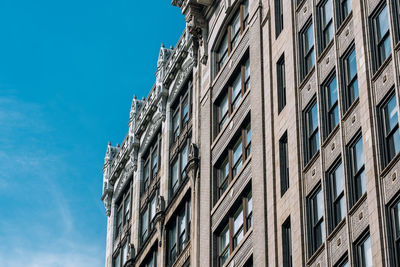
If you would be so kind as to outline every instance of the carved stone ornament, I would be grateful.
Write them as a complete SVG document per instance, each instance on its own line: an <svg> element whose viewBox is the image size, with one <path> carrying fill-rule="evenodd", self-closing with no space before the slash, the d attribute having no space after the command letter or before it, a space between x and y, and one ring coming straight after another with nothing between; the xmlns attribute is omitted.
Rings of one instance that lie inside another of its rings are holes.
<svg viewBox="0 0 400 267"><path fill-rule="evenodd" d="M157 197L156 210L155 218L154 220L157 225L156 227L159 238L159 245L161 248L162 244L162 239L163 228L165 216L165 202L163 196L158 195L160 196Z"/></svg>

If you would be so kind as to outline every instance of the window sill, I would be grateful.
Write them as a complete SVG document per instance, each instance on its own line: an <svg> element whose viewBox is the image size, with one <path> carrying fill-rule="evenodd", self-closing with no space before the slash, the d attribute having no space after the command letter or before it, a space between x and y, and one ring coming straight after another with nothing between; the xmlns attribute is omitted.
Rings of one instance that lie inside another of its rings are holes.
<svg viewBox="0 0 400 267"><path fill-rule="evenodd" d="M400 152L396 154L390 161L382 170L380 174L381 178L382 178L387 175L397 162L399 161L400 157Z"/></svg>
<svg viewBox="0 0 400 267"><path fill-rule="evenodd" d="M342 118L341 120L344 121L348 120L347 119L352 113L356 108L356 107L358 104L360 100L359 101L359 97L357 97L343 113Z"/></svg>
<svg viewBox="0 0 400 267"><path fill-rule="evenodd" d="M337 29L336 34L336 36L340 36L340 35L345 28L346 28L348 24L351 20L353 16L353 11L351 10L349 14L347 16L342 22Z"/></svg>
<svg viewBox="0 0 400 267"><path fill-rule="evenodd" d="M319 148L317 152L315 152L315 153L305 164L303 168L303 173L306 173L311 167L318 158L320 153L320 149Z"/></svg>
<svg viewBox="0 0 400 267"><path fill-rule="evenodd" d="M191 255L191 241L190 238L182 252L180 252L176 259L172 264L168 265L169 266L175 267L178 266L183 266L190 257Z"/></svg>
<svg viewBox="0 0 400 267"><path fill-rule="evenodd" d="M309 81L313 74L315 69L315 64L306 75L302 78L301 79L301 75L299 80L301 81L298 87L299 88L304 88L306 83Z"/></svg>
<svg viewBox="0 0 400 267"><path fill-rule="evenodd" d="M324 242L320 245L318 249L316 249L312 255L311 255L307 261L307 266L310 266L313 262L313 261L317 259L320 254L321 254L325 247L325 239Z"/></svg>
<svg viewBox="0 0 400 267"><path fill-rule="evenodd" d="M371 80L371 81L375 82L379 77L381 73L385 70L386 66L388 66L392 59L393 51L382 63L376 70L372 72L373 74Z"/></svg>
<svg viewBox="0 0 400 267"><path fill-rule="evenodd" d="M242 98L233 112L228 118L228 119L223 127L218 133L216 137L214 139L211 145L211 150L213 150L218 141L227 129L231 123L237 112L240 110L248 95L250 94L251 88L247 90L246 91Z"/></svg>
<svg viewBox="0 0 400 267"><path fill-rule="evenodd" d="M349 210L348 213L349 216L354 215L354 214L358 208L359 207L361 206L365 199L367 199L367 192L365 192L353 205Z"/></svg>
<svg viewBox="0 0 400 267"><path fill-rule="evenodd" d="M339 131L340 127L340 123L338 123L324 139L322 143L322 146L325 150L326 148L331 140L332 140L338 131Z"/></svg>
<svg viewBox="0 0 400 267"><path fill-rule="evenodd" d="M345 217L332 229L327 238L328 241L331 241L335 236L341 229L346 223L346 217Z"/></svg>
<svg viewBox="0 0 400 267"><path fill-rule="evenodd" d="M321 51L317 60L317 61L319 64L323 61L325 56L329 53L330 48L334 45L334 39L332 36L332 38L322 51Z"/></svg>
<svg viewBox="0 0 400 267"><path fill-rule="evenodd" d="M232 259L234 259L236 254L238 253L249 238L251 235L253 231L252 226L246 233L243 237L243 238L236 247L233 251L229 256L225 263L224 263L222 267L226 267L231 265Z"/></svg>
<svg viewBox="0 0 400 267"><path fill-rule="evenodd" d="M241 169L240 170L235 176L229 184L226 190L225 191L218 199L211 211L211 218L215 212L221 204L224 199L225 199L226 195L230 192L232 188L238 180L242 173L248 166L250 164L252 155L249 155L243 164Z"/></svg>
<svg viewBox="0 0 400 267"><path fill-rule="evenodd" d="M227 61L223 64L214 77L212 81L212 86L213 88L216 82L222 74L228 65L230 64L232 56L233 56L240 45L242 41L242 40L249 30L249 26L246 27L246 28L240 36L238 40L237 41L237 45L235 46L226 60ZM216 61L213 62L216 64ZM215 54L215 51L214 52Z"/></svg>

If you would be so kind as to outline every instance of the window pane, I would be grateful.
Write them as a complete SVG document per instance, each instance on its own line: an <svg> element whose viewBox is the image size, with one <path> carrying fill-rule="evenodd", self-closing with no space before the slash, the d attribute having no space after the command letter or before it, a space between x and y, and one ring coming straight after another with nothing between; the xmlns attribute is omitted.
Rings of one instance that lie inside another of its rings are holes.
<svg viewBox="0 0 400 267"><path fill-rule="evenodd" d="M220 173L219 178L219 184L221 185L227 178L229 174L229 163L227 158L221 165L220 170L219 168Z"/></svg>
<svg viewBox="0 0 400 267"><path fill-rule="evenodd" d="M400 202L399 202L394 206L393 210L394 224L395 228L394 230L395 238L398 239L396 238L400 237Z"/></svg>
<svg viewBox="0 0 400 267"><path fill-rule="evenodd" d="M171 181L172 187L172 192L174 193L176 190L178 186L179 173L178 172L178 160L176 160L173 165L172 170Z"/></svg>
<svg viewBox="0 0 400 267"><path fill-rule="evenodd" d="M186 167L188 160L188 144L186 144L181 153L181 158L182 162L181 167L181 172L183 172Z"/></svg>
<svg viewBox="0 0 400 267"><path fill-rule="evenodd" d="M114 267L120 267L120 254L119 252L114 260Z"/></svg>
<svg viewBox="0 0 400 267"><path fill-rule="evenodd" d="M355 166L356 171L360 170L364 164L363 147L362 138L360 138L357 142L355 146Z"/></svg>
<svg viewBox="0 0 400 267"><path fill-rule="evenodd" d="M148 212L147 207L146 209L142 215L141 224L142 222L142 227L141 231L142 237L144 240L147 236L148 222Z"/></svg>
<svg viewBox="0 0 400 267"><path fill-rule="evenodd" d="M315 223L320 219L323 217L324 211L323 202L323 198L322 191L320 190L315 197L314 202L314 206L315 214L314 223Z"/></svg>
<svg viewBox="0 0 400 267"><path fill-rule="evenodd" d="M182 110L183 115L182 122L183 125L186 124L189 119L189 112L188 97L187 97L183 100L182 107L183 112Z"/></svg>
<svg viewBox="0 0 400 267"><path fill-rule="evenodd" d="M330 83L329 86L329 100L328 98L329 104L329 108L336 104L337 100L337 86L336 77L334 77Z"/></svg>
<svg viewBox="0 0 400 267"><path fill-rule="evenodd" d="M344 190L343 179L343 171L342 164L340 164L336 169L334 173L335 181L334 180L335 185L334 190L334 196L335 198L339 196L343 191Z"/></svg>
<svg viewBox="0 0 400 267"><path fill-rule="evenodd" d="M239 74L234 81L232 87L233 92L232 99L233 103L232 104L233 108L237 107L238 104L241 98L241 77L240 72Z"/></svg>
<svg viewBox="0 0 400 267"><path fill-rule="evenodd" d="M234 18L231 25L231 37L232 49L235 47L240 35L240 14L238 11Z"/></svg>
<svg viewBox="0 0 400 267"><path fill-rule="evenodd" d="M352 9L352 0L344 0L341 5L342 7L343 19L345 19Z"/></svg>
<svg viewBox="0 0 400 267"><path fill-rule="evenodd" d="M157 172L158 168L158 152L156 147L152 155L152 173L153 177Z"/></svg>
<svg viewBox="0 0 400 267"><path fill-rule="evenodd" d="M306 31L305 42L305 52L308 52L313 46L314 45L313 30L312 24L311 24Z"/></svg>
<svg viewBox="0 0 400 267"><path fill-rule="evenodd" d="M368 237L361 245L361 247L362 255L361 255L363 263L363 266L367 267L371 267L373 266L372 259L371 246L370 242L370 238Z"/></svg>
<svg viewBox="0 0 400 267"><path fill-rule="evenodd" d="M248 58L245 64L245 80L248 80L250 76L250 62Z"/></svg>
<svg viewBox="0 0 400 267"><path fill-rule="evenodd" d="M155 216L156 210L156 200L157 198L158 197L154 196L151 202L150 211L150 221L154 221L153 220Z"/></svg>
<svg viewBox="0 0 400 267"><path fill-rule="evenodd" d="M238 232L238 231L243 225L243 209L241 206L238 211L236 213L234 219L234 233Z"/></svg>
<svg viewBox="0 0 400 267"><path fill-rule="evenodd" d="M388 132L394 128L397 124L398 122L398 118L396 100L394 95L390 100L387 105L386 112L387 123L386 128L387 126L387 132Z"/></svg>
<svg viewBox="0 0 400 267"><path fill-rule="evenodd" d="M378 16L378 37L380 41L383 37L389 30L388 13L387 6L385 6L382 10Z"/></svg>
<svg viewBox="0 0 400 267"><path fill-rule="evenodd" d="M323 25L325 26L329 23L332 18L332 4L331 0L329 0L324 4L323 9L324 13L323 20Z"/></svg>
<svg viewBox="0 0 400 267"><path fill-rule="evenodd" d="M179 135L179 123L180 117L179 110L178 113L177 111L173 117L173 126L174 140L176 140L176 139Z"/></svg>
<svg viewBox="0 0 400 267"><path fill-rule="evenodd" d="M219 262L224 263L229 256L229 249L225 250L229 245L229 229L227 225L223 231L222 231L220 236L219 237L219 254L221 258Z"/></svg>
<svg viewBox="0 0 400 267"><path fill-rule="evenodd" d="M220 105L219 106L219 119L220 129L224 125L227 120L228 116L228 94L225 94L225 95L221 101Z"/></svg>
<svg viewBox="0 0 400 267"><path fill-rule="evenodd" d="M353 49L353 50L348 57L347 63L348 65L348 69L350 81L357 73L357 67L356 56L355 49Z"/></svg>
<svg viewBox="0 0 400 267"><path fill-rule="evenodd" d="M127 222L130 218L130 197L129 195L125 201L125 221Z"/></svg>
<svg viewBox="0 0 400 267"><path fill-rule="evenodd" d="M316 129L318 128L318 115L317 104L315 103L312 108L311 111L311 122L310 120L311 124L309 125L311 125L310 132L312 132Z"/></svg>
<svg viewBox="0 0 400 267"><path fill-rule="evenodd" d="M227 57L228 45L227 36L226 34L221 42L220 46L218 50L218 57L220 65L221 68L226 61Z"/></svg>
<svg viewBox="0 0 400 267"><path fill-rule="evenodd" d="M123 247L122 254L122 265L124 265L127 260L128 244L128 242L126 242Z"/></svg>

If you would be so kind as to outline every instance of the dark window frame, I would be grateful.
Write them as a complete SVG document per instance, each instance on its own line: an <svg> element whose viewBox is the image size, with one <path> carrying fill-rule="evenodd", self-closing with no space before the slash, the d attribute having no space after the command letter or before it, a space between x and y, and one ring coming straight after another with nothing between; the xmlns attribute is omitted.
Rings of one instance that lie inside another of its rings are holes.
<svg viewBox="0 0 400 267"><path fill-rule="evenodd" d="M400 222L399 218L400 210L400 197L398 196L388 205L387 209L387 213L388 215L387 222L389 231L389 236L388 240L389 242L389 246L390 260L393 265L394 266L398 266L400 262ZM396 212L396 208L397 210L397 215Z"/></svg>
<svg viewBox="0 0 400 267"><path fill-rule="evenodd" d="M217 266L222 267L225 262L223 259L227 256L225 260L227 260L232 254L243 239L247 232L251 229L252 225L252 204L251 205L251 209L249 203L252 203L252 190L251 189L245 192L239 198L236 204L228 214L228 218L219 228L223 229L216 235L217 241ZM237 213L242 213L242 224L237 232L234 232L234 218ZM226 230L229 237L228 243L221 252L220 245L222 233L226 233ZM241 239L237 242L234 238L238 238L241 233Z"/></svg>
<svg viewBox="0 0 400 267"><path fill-rule="evenodd" d="M382 1L375 10L369 19L370 25L371 39L372 47L371 52L373 56L373 72L376 72L393 52L393 49L391 43L390 27L389 18L390 15L386 1ZM379 31L379 26L378 21L380 13L386 8L387 12L388 22L388 30L382 35ZM384 59L383 57L381 49L380 49L383 44L383 47L386 40L388 40L390 45L390 52ZM380 34L383 38L378 38Z"/></svg>
<svg viewBox="0 0 400 267"><path fill-rule="evenodd" d="M281 227L282 231L282 253L283 267L291 267L293 266L292 259L292 245L291 228L291 224L290 215L284 222Z"/></svg>
<svg viewBox="0 0 400 267"><path fill-rule="evenodd" d="M339 28L342 24L348 17L352 11L352 0L336 0L336 4L337 8L336 7L336 12L337 28ZM346 3L347 3L350 2L350 10L347 10L347 6Z"/></svg>
<svg viewBox="0 0 400 267"><path fill-rule="evenodd" d="M314 34L312 16L305 24L299 33L299 37L300 59L300 80L302 80L309 74L311 70L315 65L315 38ZM313 41L313 45L306 52L306 40L308 40L307 35L307 33L310 28L312 32ZM312 65L308 66L307 61L308 56L309 57L311 58Z"/></svg>
<svg viewBox="0 0 400 267"><path fill-rule="evenodd" d="M250 129L250 135L251 133L251 123L249 118L242 126L238 131L238 132L232 140L236 140L230 144L227 149L227 153L222 157L216 165L216 177L215 181L216 187L216 200L218 200L224 193L231 183L237 176L240 172L242 168L244 163L251 154L251 140L248 144L247 137ZM237 145L241 145L242 150L240 158L234 163L234 149ZM225 169L223 172L221 166L225 166L226 162L228 165L228 174L221 177L222 173L225 173ZM235 173L235 168L238 168Z"/></svg>
<svg viewBox="0 0 400 267"><path fill-rule="evenodd" d="M141 208L140 211L140 217L139 238L139 242L141 246L144 244L151 234L154 229L154 222L156 211L157 204L157 200L159 193L157 189L149 199L148 200ZM144 215L147 211L147 219L146 217L147 223L147 227L145 233L143 233L143 225ZM152 214L153 205L154 203L154 214Z"/></svg>
<svg viewBox="0 0 400 267"><path fill-rule="evenodd" d="M385 110L388 105L394 97L396 105L397 113L397 118L399 114L399 109L397 96L393 87L382 102L378 107L379 120L378 123L380 131L381 147L383 151L382 163L382 169L387 166L398 153L395 150L395 143L391 144L392 137L394 141L394 139L396 134L399 134L399 124L397 119L396 125L391 129L387 130L388 122L390 119L385 116Z"/></svg>
<svg viewBox="0 0 400 267"><path fill-rule="evenodd" d="M305 165L317 154L320 148L319 131L319 124L318 105L316 97L314 97L303 111L303 118L304 140L304 149L305 155L304 160L305 158L304 165ZM317 118L316 119L318 123L317 127L311 131L311 127L313 118L312 113L314 106L316 106L317 113L316 114ZM316 139L316 144L315 151L312 150L312 141L315 137Z"/></svg>
<svg viewBox="0 0 400 267"><path fill-rule="evenodd" d="M275 0L274 4L275 10L275 38L278 38L284 27L283 7L283 1L281 0Z"/></svg>
<svg viewBox="0 0 400 267"><path fill-rule="evenodd" d="M250 77L251 79L250 70L250 60L248 56L245 56L241 61L229 81L226 87L220 94L216 103L216 134L218 134L224 127L233 113L238 107L242 101L245 94L250 88ZM240 79L240 87L241 85L240 93L234 97L233 88L234 82L238 79ZM221 105L226 98L228 109L226 112L222 112L223 107ZM246 68L248 68L248 74L246 77Z"/></svg>
<svg viewBox="0 0 400 267"><path fill-rule="evenodd" d="M324 197L321 185L319 184L310 194L307 198L307 210L308 232L309 230L308 239L308 249L309 247L308 253L309 258L324 244L326 236L325 235L325 228L324 221L325 217L324 210ZM314 198L316 199L318 194L321 194L323 203L320 204L323 206L323 211L322 217L318 218L314 218L316 213L315 209L319 209L315 205ZM321 236L321 242L319 245L317 239L318 237L316 232L320 226L321 232L319 233Z"/></svg>
<svg viewBox="0 0 400 267"><path fill-rule="evenodd" d="M327 172L326 176L327 182L326 181L327 189L328 210L329 218L329 233L331 233L340 223L344 218L347 212L347 208L345 190L345 176L343 163L340 157ZM337 188L336 179L336 172L340 167L342 170L342 183L341 181L343 187L341 192L334 192ZM342 205L341 201L344 201L344 207L340 206ZM340 209L345 208L344 212ZM342 216L342 212L344 216L340 218Z"/></svg>
<svg viewBox="0 0 400 267"><path fill-rule="evenodd" d="M123 229L128 223L129 225L129 220L131 219L132 209L132 194L131 190L132 186L132 182L129 182L125 187L123 192L118 198L116 202L116 210L115 208L116 214L115 219L114 240L121 234ZM129 204L128 212L127 214L126 205L128 200L129 200L128 204ZM121 221L119 221L119 215L121 212Z"/></svg>
<svg viewBox="0 0 400 267"><path fill-rule="evenodd" d="M281 196L283 196L287 190L288 190L290 185L289 172L289 164L288 143L288 138L287 131L284 133L279 140L279 156L280 174L280 178Z"/></svg>
<svg viewBox="0 0 400 267"><path fill-rule="evenodd" d="M323 116L325 119L323 120L324 124L324 138L325 140L340 123L339 98L339 91L336 73L336 70L333 70L331 74L326 79L321 86L321 94L323 111ZM331 85L335 80L336 92L336 100L330 107L329 104L331 101ZM337 116L337 123L335 120L335 116Z"/></svg>
<svg viewBox="0 0 400 267"><path fill-rule="evenodd" d="M158 131L153 138L152 142L151 143L147 149L146 153L143 154L146 155L142 158L144 162L143 165L142 179L141 188L141 195L148 190L151 183L156 177L158 175L161 165L161 144L162 140L160 131ZM157 161L156 172L154 172L153 163L153 156L155 152L157 155ZM148 177L146 177L146 168L150 168L148 170Z"/></svg>
<svg viewBox="0 0 400 267"><path fill-rule="evenodd" d="M172 201L172 199L176 194L179 190L180 187L187 181L187 177L186 168L188 163L189 157L189 151L191 143L191 132L190 134L185 140L185 141L181 143L177 153L176 154L170 161L170 183L169 181L170 187L169 186L170 190L169 189L170 194L170 198ZM173 169L176 163L177 165L177 172L178 178L175 184L173 184ZM186 151L186 162L184 165L184 156L185 152L183 151Z"/></svg>
<svg viewBox="0 0 400 267"><path fill-rule="evenodd" d="M324 0L319 4L317 8L318 12L317 11L318 17L318 25L319 35L321 36L319 46L320 44L320 48L319 50L320 54L321 54L332 40L333 40L335 32L334 31L333 15L334 11L333 4L332 0ZM325 13L325 8L324 10L325 5L329 4L330 1L331 7L331 13L332 13L330 18L325 18L326 14ZM329 40L326 39L326 32L330 33L331 35ZM325 19L329 19L325 25L324 24Z"/></svg>
<svg viewBox="0 0 400 267"><path fill-rule="evenodd" d="M140 266L141 267L157 267L157 247L153 247L149 254L146 257L144 261Z"/></svg>
<svg viewBox="0 0 400 267"><path fill-rule="evenodd" d="M189 122L192 117L192 92L193 84L190 78L186 83L181 92L179 96L175 99L173 104L171 108L171 117L172 133L171 144L175 143L183 131L184 128ZM185 101L187 104L187 108L188 110L186 117L184 112L185 108ZM178 121L178 125L175 125L175 117L179 115Z"/></svg>
<svg viewBox="0 0 400 267"><path fill-rule="evenodd" d="M350 193L351 197L349 198L350 202L350 207L352 207L366 192L365 162L364 152L363 137L360 130L353 138L350 142L346 147L347 158L348 166L348 176L350 179L346 182L349 186ZM362 160L362 165L357 169L357 163L360 159L357 158L357 145L361 140L362 155L363 159ZM361 191L363 191L362 187L364 186L365 193ZM357 182L360 181L360 183Z"/></svg>
<svg viewBox="0 0 400 267"><path fill-rule="evenodd" d="M276 64L277 78L277 86L278 106L278 114L281 112L286 105L286 83L285 62L285 54L283 53L281 57L278 60Z"/></svg>
<svg viewBox="0 0 400 267"><path fill-rule="evenodd" d="M190 198L186 198L180 206L174 213L171 219L168 221L166 229L167 233L166 238L167 236L167 266L173 266L178 257L183 251L186 247L187 244L190 240L191 216L191 202ZM171 233L175 233L175 243L171 245ZM185 226L183 232L181 230L181 221L183 217ZM182 241L182 235L184 235L184 239ZM172 228L175 228L175 231L172 231ZM175 250L173 253L173 249Z"/></svg>
<svg viewBox="0 0 400 267"><path fill-rule="evenodd" d="M223 67L227 61L233 50L237 45L240 38L244 32L247 27L248 23L249 14L248 7L249 5L248 0L245 0L240 3L230 21L227 25L222 38L216 49L216 73L218 73ZM240 23L240 30L234 35L232 35L232 27L234 20L239 16ZM227 46L220 54L220 49L224 46L222 46L226 38Z"/></svg>
<svg viewBox="0 0 400 267"><path fill-rule="evenodd" d="M354 262L357 267L366 267L362 253L366 253L365 252L361 246L369 239L370 247L371 250L371 241L369 231L368 229L364 234L363 233L354 244L354 250L353 248L354 256Z"/></svg>
<svg viewBox="0 0 400 267"><path fill-rule="evenodd" d="M343 90L343 112L346 112L354 102L355 102L359 95L358 79L357 64L357 56L354 43L350 45L350 46L345 53L340 59L340 66L342 71L341 80ZM356 59L356 71L355 75L351 77L350 64L349 60L353 52ZM357 95L355 94L354 89L355 85L357 89Z"/></svg>
<svg viewBox="0 0 400 267"><path fill-rule="evenodd" d="M400 40L400 0L394 0L392 4L392 16L393 20L392 23L394 26L393 25L393 30L395 33L395 43L398 43Z"/></svg>

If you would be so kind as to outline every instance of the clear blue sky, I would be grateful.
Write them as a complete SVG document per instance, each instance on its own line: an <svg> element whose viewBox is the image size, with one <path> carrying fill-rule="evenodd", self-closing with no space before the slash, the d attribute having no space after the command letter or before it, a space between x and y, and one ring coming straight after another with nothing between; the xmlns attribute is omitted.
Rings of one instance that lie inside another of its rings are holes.
<svg viewBox="0 0 400 267"><path fill-rule="evenodd" d="M104 266L106 229L105 209L100 199L102 187L102 167L108 139L114 144L122 141L126 134L132 96L136 93L139 98L147 94L155 80L156 63L161 42L169 47L177 42L184 27L184 18L179 9L171 5L169 0L144 1L130 0L1 0L0 6L0 267L45 267L50 266L97 267Z"/></svg>

